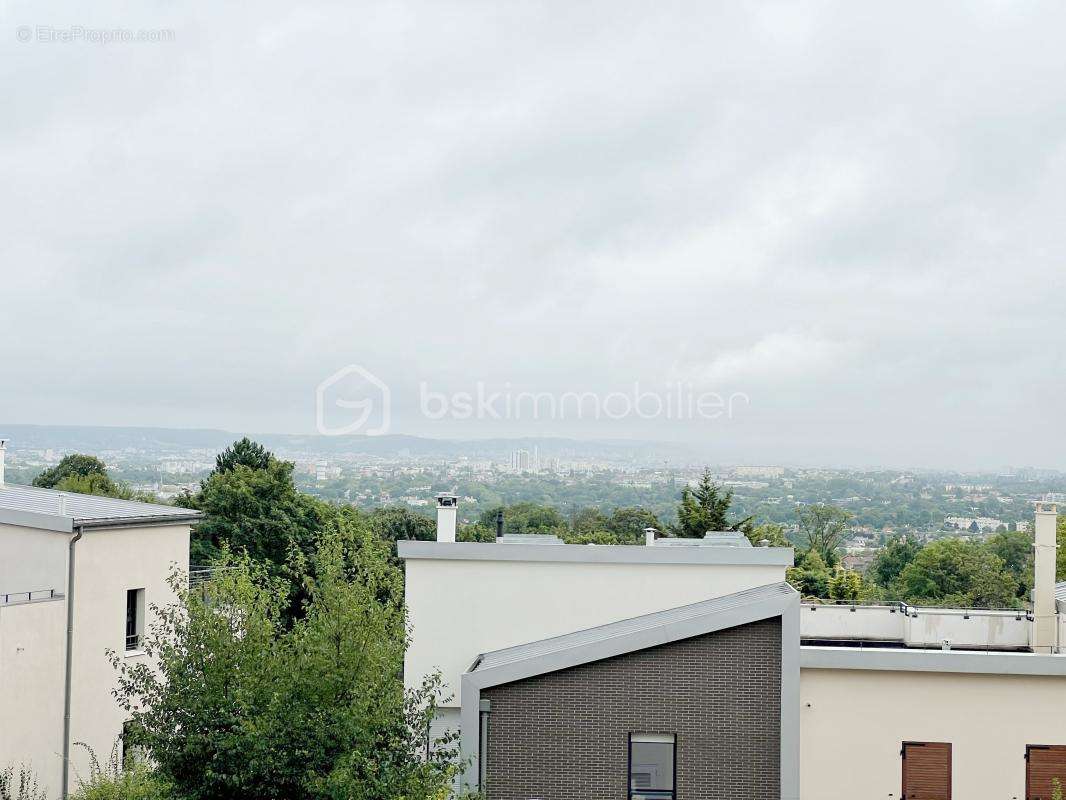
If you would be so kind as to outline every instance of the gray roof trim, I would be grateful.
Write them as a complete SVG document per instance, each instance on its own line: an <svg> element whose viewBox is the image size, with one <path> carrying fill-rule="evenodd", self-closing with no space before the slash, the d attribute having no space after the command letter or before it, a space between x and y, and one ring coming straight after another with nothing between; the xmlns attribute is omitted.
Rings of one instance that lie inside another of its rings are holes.
<svg viewBox="0 0 1066 800"><path fill-rule="evenodd" d="M0 524L7 524L15 526L33 528L63 533L70 533L73 529L74 518L36 512L15 510L15 509L0 508Z"/></svg>
<svg viewBox="0 0 1066 800"><path fill-rule="evenodd" d="M799 595L790 585L782 582L696 603L504 649L482 654L463 677L464 692L467 685L482 689L576 666L782 615L791 606L799 607Z"/></svg>
<svg viewBox="0 0 1066 800"><path fill-rule="evenodd" d="M948 651L940 650L814 647L802 646L800 653L800 664L803 669L829 669L930 672L1009 675L1066 676L1066 655L1053 655L1024 653Z"/></svg>
<svg viewBox="0 0 1066 800"><path fill-rule="evenodd" d="M627 545L508 544L456 542L399 541L397 554L403 559L465 560L472 561L508 561L570 563L756 565L789 567L793 565L794 553L793 548L753 548L701 546L697 547L654 547Z"/></svg>

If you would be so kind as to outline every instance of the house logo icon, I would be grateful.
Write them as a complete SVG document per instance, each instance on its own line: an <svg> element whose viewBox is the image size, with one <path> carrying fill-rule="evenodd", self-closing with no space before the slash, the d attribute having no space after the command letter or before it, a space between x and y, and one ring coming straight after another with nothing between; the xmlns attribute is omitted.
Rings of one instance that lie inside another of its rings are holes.
<svg viewBox="0 0 1066 800"><path fill-rule="evenodd" d="M316 428L319 433L326 436L337 436L360 433L370 436L376 436L388 433L391 423L391 393L387 384L361 365L352 364L339 369L320 383L316 390Z"/></svg>

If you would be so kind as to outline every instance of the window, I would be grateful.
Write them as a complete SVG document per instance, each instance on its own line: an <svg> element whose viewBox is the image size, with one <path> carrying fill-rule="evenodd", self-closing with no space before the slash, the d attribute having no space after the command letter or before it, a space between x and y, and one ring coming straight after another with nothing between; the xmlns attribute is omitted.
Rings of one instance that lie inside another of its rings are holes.
<svg viewBox="0 0 1066 800"><path fill-rule="evenodd" d="M1051 800L1054 796L1054 782L1056 778L1065 789L1066 787L1066 746L1058 745L1027 745L1025 757L1026 761L1026 800Z"/></svg>
<svg viewBox="0 0 1066 800"><path fill-rule="evenodd" d="M676 737L672 734L631 733L629 737L629 800L675 800L676 754Z"/></svg>
<svg viewBox="0 0 1066 800"><path fill-rule="evenodd" d="M144 608L144 589L127 589L126 605L125 651L133 651L141 649L143 632Z"/></svg>
<svg viewBox="0 0 1066 800"><path fill-rule="evenodd" d="M120 737L121 747L121 762L124 767L128 767L137 764L141 764L146 762L146 755L143 748L132 743L131 738L132 723L129 721L123 722L122 733Z"/></svg>
<svg viewBox="0 0 1066 800"><path fill-rule="evenodd" d="M952 747L950 743L912 742L904 742L901 750L902 762L902 783L901 800L952 800Z"/></svg>

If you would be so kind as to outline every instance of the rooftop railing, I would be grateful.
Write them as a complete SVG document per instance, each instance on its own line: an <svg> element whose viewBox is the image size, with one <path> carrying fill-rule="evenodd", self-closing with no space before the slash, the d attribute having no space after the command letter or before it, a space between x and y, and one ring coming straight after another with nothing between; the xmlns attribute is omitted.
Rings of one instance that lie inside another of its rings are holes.
<svg viewBox="0 0 1066 800"><path fill-rule="evenodd" d="M929 647L1000 650L1024 650L1030 645L1032 615L1023 609L959 608L914 606L900 601L867 603L845 602L803 603L800 625L802 639L806 641L861 643L925 648Z"/></svg>
<svg viewBox="0 0 1066 800"><path fill-rule="evenodd" d="M193 588L208 582L228 572L238 569L240 567L230 566L212 566L192 565L189 571L189 587Z"/></svg>
<svg viewBox="0 0 1066 800"><path fill-rule="evenodd" d="M21 592L0 593L0 605L9 605L55 599L61 598L63 595L55 589L44 589Z"/></svg>

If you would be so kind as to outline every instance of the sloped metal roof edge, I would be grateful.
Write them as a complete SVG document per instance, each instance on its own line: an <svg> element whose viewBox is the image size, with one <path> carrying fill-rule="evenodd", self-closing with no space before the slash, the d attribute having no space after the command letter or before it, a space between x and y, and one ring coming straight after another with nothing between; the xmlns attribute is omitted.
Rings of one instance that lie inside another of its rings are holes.
<svg viewBox="0 0 1066 800"><path fill-rule="evenodd" d="M479 690L624 654L783 615L792 607L798 613L799 595L788 583L781 582L675 608L483 654L475 662L463 677Z"/></svg>

